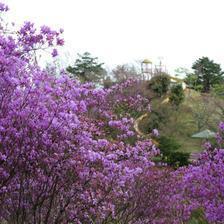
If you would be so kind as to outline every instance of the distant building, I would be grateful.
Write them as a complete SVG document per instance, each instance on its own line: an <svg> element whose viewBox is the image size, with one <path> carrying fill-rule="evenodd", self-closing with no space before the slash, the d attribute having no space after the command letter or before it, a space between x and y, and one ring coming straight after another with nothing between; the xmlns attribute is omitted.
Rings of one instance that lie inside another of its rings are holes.
<svg viewBox="0 0 224 224"><path fill-rule="evenodd" d="M159 75L165 73L167 74L168 73L166 69L166 66L163 65L161 60L160 60L158 65L153 65L153 63L148 59L144 59L141 63L141 68L142 80L149 80L153 77L157 75Z"/></svg>
<svg viewBox="0 0 224 224"><path fill-rule="evenodd" d="M157 75L165 74L169 74L168 73L166 69L166 65L165 67L160 60L159 65L157 65L153 66L152 62L148 59L144 59L141 63L141 68L142 80L149 80L153 77ZM183 89L185 90L187 87L186 83L182 79L168 75L170 77L171 85L171 86L175 84L181 84Z"/></svg>
<svg viewBox="0 0 224 224"><path fill-rule="evenodd" d="M141 67L142 79L145 80L149 80L151 79L153 75L152 62L148 59L144 59L141 63Z"/></svg>

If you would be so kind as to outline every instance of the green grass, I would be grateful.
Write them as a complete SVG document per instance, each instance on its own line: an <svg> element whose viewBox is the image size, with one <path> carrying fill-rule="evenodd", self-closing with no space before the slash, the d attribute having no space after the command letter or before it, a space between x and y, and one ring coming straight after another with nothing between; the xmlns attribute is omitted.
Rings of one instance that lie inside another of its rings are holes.
<svg viewBox="0 0 224 224"><path fill-rule="evenodd" d="M181 146L180 151L190 153L194 152L198 152L202 151L202 146L201 148L202 142L200 139L195 139L184 137L181 137L177 138L177 139Z"/></svg>

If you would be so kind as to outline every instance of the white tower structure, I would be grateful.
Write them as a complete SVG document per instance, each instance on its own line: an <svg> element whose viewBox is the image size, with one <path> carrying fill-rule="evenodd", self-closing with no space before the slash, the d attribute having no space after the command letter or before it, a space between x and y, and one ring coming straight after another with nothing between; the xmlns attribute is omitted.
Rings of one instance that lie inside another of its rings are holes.
<svg viewBox="0 0 224 224"><path fill-rule="evenodd" d="M144 59L141 63L141 67L142 79L145 80L149 80L151 79L153 74L152 67L152 62L148 59Z"/></svg>

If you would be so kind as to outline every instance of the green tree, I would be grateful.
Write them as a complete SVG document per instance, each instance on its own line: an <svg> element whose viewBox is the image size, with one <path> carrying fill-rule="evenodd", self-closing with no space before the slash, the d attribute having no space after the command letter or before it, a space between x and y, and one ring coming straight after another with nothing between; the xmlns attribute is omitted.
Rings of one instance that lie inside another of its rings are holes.
<svg viewBox="0 0 224 224"><path fill-rule="evenodd" d="M200 91L200 93L203 89L203 86L201 82L199 82L198 77L196 74L192 73L188 73L186 76L186 78L184 80L186 84L187 84L190 89L195 89L193 90Z"/></svg>
<svg viewBox="0 0 224 224"><path fill-rule="evenodd" d="M162 154L162 161L163 161L169 165L174 167L185 166L189 164L189 153L186 153L178 151L180 149L181 145L174 139L169 137L162 136L158 139L159 143L159 148Z"/></svg>
<svg viewBox="0 0 224 224"><path fill-rule="evenodd" d="M79 79L82 82L93 82L98 83L102 82L104 78L106 75L106 70L102 67L104 63L99 63L97 57L92 57L90 53L86 52L83 54L78 54L78 58L76 60L74 65L73 66L69 66L67 67L67 71L74 77Z"/></svg>
<svg viewBox="0 0 224 224"><path fill-rule="evenodd" d="M192 76L192 80L195 84L197 86L202 86L202 91L205 92L209 92L212 86L213 88L214 84L218 84L222 81L224 80L223 75L223 73L220 65L211 60L207 57L203 57L201 58L200 58L193 64L192 69L194 69L194 75L196 75L196 80L194 77L193 79L193 75L188 76L188 80L190 80L191 76Z"/></svg>
<svg viewBox="0 0 224 224"><path fill-rule="evenodd" d="M170 95L169 99L172 105L174 105L177 109L179 106L183 101L185 97L184 92L184 91L181 84L175 84L177 85L173 85L171 88Z"/></svg>
<svg viewBox="0 0 224 224"><path fill-rule="evenodd" d="M224 84L222 83L218 84L214 84L213 89L212 87L212 91L213 95L220 97L222 97L223 99L224 93Z"/></svg>
<svg viewBox="0 0 224 224"><path fill-rule="evenodd" d="M149 86L157 95L161 97L162 95L166 94L169 89L170 83L170 79L168 75L164 73L164 74L154 76L150 81L149 84Z"/></svg>

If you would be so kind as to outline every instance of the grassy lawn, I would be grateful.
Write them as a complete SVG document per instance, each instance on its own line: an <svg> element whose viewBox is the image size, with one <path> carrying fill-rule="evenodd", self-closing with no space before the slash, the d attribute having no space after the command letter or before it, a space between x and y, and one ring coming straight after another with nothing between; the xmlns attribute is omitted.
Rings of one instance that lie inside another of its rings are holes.
<svg viewBox="0 0 224 224"><path fill-rule="evenodd" d="M180 143L181 146L180 151L185 152L191 153L194 152L198 152L202 151L202 146L201 148L202 141L199 139L195 139L184 137L180 137L178 138L177 138L179 143Z"/></svg>

